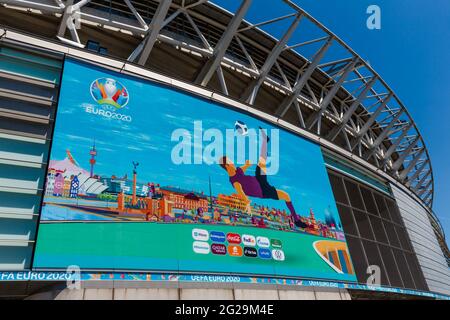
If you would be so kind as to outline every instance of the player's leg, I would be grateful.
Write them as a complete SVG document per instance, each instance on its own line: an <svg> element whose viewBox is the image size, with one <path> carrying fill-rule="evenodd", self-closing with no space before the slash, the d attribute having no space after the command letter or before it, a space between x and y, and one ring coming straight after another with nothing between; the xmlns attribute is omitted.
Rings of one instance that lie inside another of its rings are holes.
<svg viewBox="0 0 450 320"><path fill-rule="evenodd" d="M302 222L297 214L293 205L290 197L288 193L282 190L277 189L277 194L279 199L285 201L293 219L294 223L297 227L304 228L308 227L307 226L304 222Z"/></svg>

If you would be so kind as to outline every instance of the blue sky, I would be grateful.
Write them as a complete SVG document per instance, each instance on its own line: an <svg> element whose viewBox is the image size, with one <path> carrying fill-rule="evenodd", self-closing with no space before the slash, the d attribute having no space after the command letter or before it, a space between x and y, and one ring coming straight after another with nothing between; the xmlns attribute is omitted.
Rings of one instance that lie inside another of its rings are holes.
<svg viewBox="0 0 450 320"><path fill-rule="evenodd" d="M450 114L450 1L445 0L293 0L300 6L325 25L348 44L365 59L369 61L371 65L397 94L411 114L425 140L432 160L435 185L435 194L434 209L444 227L446 234L450 237L449 201L450 197L450 167L448 163L450 156L450 126L448 121ZM279 0L254 0L246 19L255 23L277 15L282 15L291 11ZM367 15L366 10L368 6L375 4L381 8L382 25L380 30L369 30L366 26ZM286 27L283 23L264 28L278 38ZM230 8L236 8L238 1L214 0L214 2ZM301 39L301 32L296 32L292 38L292 44Z"/></svg>
<svg viewBox="0 0 450 320"><path fill-rule="evenodd" d="M94 139L98 153L94 174L110 177L111 175L122 176L126 174L131 178L133 161L139 162L138 170L138 180L143 183L152 182L208 194L208 179L211 177L213 195L235 193L224 170L217 164L174 164L171 157L172 150L181 140L172 141L172 133L177 129L184 129L187 135L194 136L194 121L202 120L203 130L217 129L224 134L227 129L231 129L232 134L236 120L244 122L251 129L256 129L260 126L270 131L271 140L270 147L276 139L270 130L275 128L268 124L248 116L174 90L143 82L112 72L104 71L70 60L66 60L51 156L52 161L65 159L67 148L82 168L89 170L89 150L93 143ZM320 148L314 144L285 131L279 131L279 169L276 174L268 176L268 181L275 187L289 193L298 214L309 215L309 208L313 209L317 218L323 220L327 211L334 214L337 222L339 220ZM114 111L132 117L131 123L115 120L86 112L86 107L102 109L93 99L90 93L90 85L94 80L106 77L116 79L128 89L129 103L125 107ZM285 202L252 198L253 203L261 204L286 210ZM255 165L248 169L247 174L254 175ZM202 145L192 140L192 160L194 147ZM222 156L225 152L219 150L214 159ZM204 141L203 148L211 143ZM246 162L244 158L240 165Z"/></svg>

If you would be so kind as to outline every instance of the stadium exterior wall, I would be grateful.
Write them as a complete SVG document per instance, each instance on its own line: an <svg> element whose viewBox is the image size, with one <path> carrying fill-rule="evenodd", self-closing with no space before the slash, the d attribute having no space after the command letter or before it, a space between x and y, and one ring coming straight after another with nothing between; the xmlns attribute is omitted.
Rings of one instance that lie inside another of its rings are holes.
<svg viewBox="0 0 450 320"><path fill-rule="evenodd" d="M428 218L428 213L408 190L390 177L367 163L361 162L346 151L334 145L292 125L221 95L144 69L129 63L104 57L82 50L73 48L21 34L13 31L8 31L3 40L7 45L17 47L26 52L39 52L37 60L26 63L44 65L55 72L55 80L39 79L28 76L2 72L1 98L19 100L24 110L8 110L2 104L1 122L1 138L5 142L0 149L1 159L0 196L4 205L0 205L1 220L0 225L9 227L0 229L0 270L30 270L42 189L51 140L54 117L58 93L58 75L61 71L64 54L122 72L164 83L202 97L244 110L288 129L319 144L324 148L356 162L374 174L378 174L390 182L411 240L431 292L450 293L448 268ZM221 289L230 291L221 293L234 298L282 298L308 296L318 298L349 299L345 290L338 291L318 289L306 290L297 293L284 293L280 290L258 295L250 289ZM115 293L101 289L105 297L109 299L117 297L137 297L133 290L119 290ZM191 291L185 289L176 293L167 291L163 296L181 299L193 296ZM422 246L424 234L433 249L431 253ZM142 297L153 297L156 292L149 289L140 292ZM95 288L84 290L83 298L88 298ZM197 293L208 295L212 292L205 289ZM42 110L37 105L44 106L45 115L41 114ZM5 150L3 146L8 145L11 149ZM43 63L43 57L49 60Z"/></svg>
<svg viewBox="0 0 450 320"><path fill-rule="evenodd" d="M392 189L411 240L413 246L417 256L428 286L431 291L438 292L445 294L450 294L450 270L434 233L427 212L416 202L403 191L392 184Z"/></svg>

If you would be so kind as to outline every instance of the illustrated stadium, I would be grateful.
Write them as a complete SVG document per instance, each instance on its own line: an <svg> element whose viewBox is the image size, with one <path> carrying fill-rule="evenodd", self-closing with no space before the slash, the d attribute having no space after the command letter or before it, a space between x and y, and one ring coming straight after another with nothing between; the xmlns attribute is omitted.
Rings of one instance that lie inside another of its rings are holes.
<svg viewBox="0 0 450 320"><path fill-rule="evenodd" d="M75 300L172 299L283 300L287 299L334 300L381 299L450 299L450 254L443 229L433 210L434 186L432 163L425 142L407 107L373 68L333 32L291 0L272 0L289 13L256 21L246 17L259 0L235 0L231 9L209 0L0 0L0 297L10 299L68 299ZM269 25L284 26L276 35L266 31Z"/></svg>

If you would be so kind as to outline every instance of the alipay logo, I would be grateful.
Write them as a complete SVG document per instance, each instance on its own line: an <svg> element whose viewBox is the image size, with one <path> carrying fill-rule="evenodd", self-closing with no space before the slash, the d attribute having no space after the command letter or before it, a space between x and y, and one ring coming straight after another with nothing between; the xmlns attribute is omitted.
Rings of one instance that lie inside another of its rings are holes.
<svg viewBox="0 0 450 320"><path fill-rule="evenodd" d="M192 236L194 240L201 241L208 241L209 239L209 234L207 230L201 229L197 229L197 228L192 230Z"/></svg>

